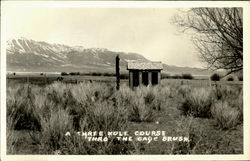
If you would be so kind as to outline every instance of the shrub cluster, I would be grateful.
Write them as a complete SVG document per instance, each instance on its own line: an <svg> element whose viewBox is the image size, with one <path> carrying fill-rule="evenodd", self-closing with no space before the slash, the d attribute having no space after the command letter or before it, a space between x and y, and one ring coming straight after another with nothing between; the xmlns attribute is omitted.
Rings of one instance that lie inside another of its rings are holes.
<svg viewBox="0 0 250 161"><path fill-rule="evenodd" d="M94 72L88 75L97 76L102 76L103 74L102 73Z"/></svg>
<svg viewBox="0 0 250 161"><path fill-rule="evenodd" d="M12 130L24 130L39 131L39 136L35 135L32 137L37 143L41 154L53 154L57 152L64 154L125 154L132 153L135 148L131 142L121 142L111 138L110 144L95 142L87 142L83 140L76 135L66 138L65 133L69 130L72 134L78 131L124 131L127 127L129 121L144 122L154 121L154 116L155 110L160 110L167 105L167 99L171 96L171 91L169 87L142 87L132 90L123 84L118 92L110 83L105 85L98 83L82 83L75 85L56 82L45 87L41 87L33 85L26 85L20 84L13 87L8 87L7 92L7 112L8 120L7 124L12 124ZM95 147L100 147L97 152Z"/></svg>
<svg viewBox="0 0 250 161"><path fill-rule="evenodd" d="M170 75L165 73L161 73L161 79L169 79L171 76Z"/></svg>
<svg viewBox="0 0 250 161"><path fill-rule="evenodd" d="M215 73L211 75L210 79L213 81L220 81L220 75L216 73Z"/></svg>
<svg viewBox="0 0 250 161"><path fill-rule="evenodd" d="M184 98L185 98L189 95L191 91L191 87L188 85L182 85L178 87L178 91L179 95L183 97Z"/></svg>
<svg viewBox="0 0 250 161"><path fill-rule="evenodd" d="M171 75L163 73L161 75L161 79L194 79L192 75L190 74L184 74L180 75L176 74L171 76Z"/></svg>
<svg viewBox="0 0 250 161"><path fill-rule="evenodd" d="M182 74L182 79L193 79L193 76L190 74Z"/></svg>
<svg viewBox="0 0 250 161"><path fill-rule="evenodd" d="M213 118L216 120L216 123L220 128L225 129L229 129L234 127L241 122L241 118L242 116L241 112L243 111L239 111L236 107L232 107L227 101L217 101L213 106L211 110Z"/></svg>
<svg viewBox="0 0 250 161"><path fill-rule="evenodd" d="M16 130L29 130L34 132L31 136L35 143L39 148L40 154L125 154L139 153L134 142L123 142L119 141L114 138L110 138L109 144L102 142L88 142L76 133L78 131L125 131L131 121L138 122L150 122L155 121L155 113L157 110L162 111L171 105L170 97L178 100L180 110L184 115L192 117L184 117L184 122L190 118L197 117L204 117L214 119L217 126L224 130L233 128L243 122L243 96L242 87L223 85L210 88L193 88L187 85L172 87L159 85L157 86L139 87L132 90L123 84L117 92L113 84L89 83L80 83L76 85L58 82L42 87L33 85L21 84L15 84L7 89L7 152L12 154L17 143L13 131ZM171 153L176 154L182 154L191 153L197 149L199 140L195 131L190 127L182 132L188 131L187 136L193 139L191 142L182 144L174 145ZM65 136L66 131L71 133L70 137Z"/></svg>
<svg viewBox="0 0 250 161"><path fill-rule="evenodd" d="M191 92L187 95L185 95L185 98L180 107L181 110L184 115L191 115L195 117L210 117L211 113L210 109L212 104L212 99L211 92L209 89L199 88L194 88L196 89L192 89Z"/></svg>
<svg viewBox="0 0 250 161"><path fill-rule="evenodd" d="M170 78L175 79L182 79L181 75L175 74L177 75L170 76Z"/></svg>
<svg viewBox="0 0 250 161"><path fill-rule="evenodd" d="M120 79L129 79L129 75L127 74L120 74Z"/></svg>
<svg viewBox="0 0 250 161"><path fill-rule="evenodd" d="M105 76L110 77L114 77L117 75L114 73L110 73L104 72L106 73L96 72L91 72L89 73L83 73L80 75L94 76ZM128 74L123 73L121 74L120 75L120 79L128 79L129 75L128 77Z"/></svg>
<svg viewBox="0 0 250 161"><path fill-rule="evenodd" d="M214 102L213 106L211 110L212 112L212 117L216 120L216 124L223 129L228 129L233 128L237 125L243 122L243 92L242 87L236 86L219 86L214 89L215 104Z"/></svg>
<svg viewBox="0 0 250 161"><path fill-rule="evenodd" d="M114 77L117 75L114 73L100 73L92 72L94 73L90 73L87 75L96 76L103 76ZM120 79L128 79L129 75L128 77L128 74L120 74Z"/></svg>
<svg viewBox="0 0 250 161"><path fill-rule="evenodd" d="M142 121L147 121L145 122L153 121L153 116L154 110L158 110L159 111L163 109L167 104L168 99L172 96L172 92L170 88L168 87L155 86L153 87L148 86L148 87L143 86L132 91L127 86L123 85L122 85L119 91L117 91L115 97L118 104L118 106L123 107L129 111L124 113L128 113L128 120L133 121L141 122Z"/></svg>
<svg viewBox="0 0 250 161"><path fill-rule="evenodd" d="M239 81L243 81L243 74L242 74L238 76Z"/></svg>
<svg viewBox="0 0 250 161"><path fill-rule="evenodd" d="M76 75L80 75L80 72L68 72L70 73L65 72L61 72L61 76L73 75L71 76Z"/></svg>
<svg viewBox="0 0 250 161"><path fill-rule="evenodd" d="M70 72L69 75L80 75L80 72Z"/></svg>
<svg viewBox="0 0 250 161"><path fill-rule="evenodd" d="M69 74L65 72L61 72L61 76L64 76L69 75Z"/></svg>
<svg viewBox="0 0 250 161"><path fill-rule="evenodd" d="M234 78L230 76L230 77L227 78L227 81L234 81Z"/></svg>
<svg viewBox="0 0 250 161"><path fill-rule="evenodd" d="M182 102L179 108L183 115L190 115L194 117L199 117L214 118L218 126L223 129L228 129L233 128L239 124L243 122L243 104L242 87L237 87L224 85L222 86L217 86L213 89L209 88L193 88L193 90L190 86L184 85L179 87L178 92L181 97L182 95Z"/></svg>
<svg viewBox="0 0 250 161"><path fill-rule="evenodd" d="M221 85L216 85L214 89L213 90L213 95L214 95L216 100L230 100L228 101L232 100L237 99L242 91L242 87L238 86Z"/></svg>

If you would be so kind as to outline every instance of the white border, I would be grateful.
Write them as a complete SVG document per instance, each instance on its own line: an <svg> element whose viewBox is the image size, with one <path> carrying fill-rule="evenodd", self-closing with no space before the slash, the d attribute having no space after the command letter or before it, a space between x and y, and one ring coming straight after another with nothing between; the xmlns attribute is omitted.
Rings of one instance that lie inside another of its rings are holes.
<svg viewBox="0 0 250 161"><path fill-rule="evenodd" d="M5 1L1 3L1 160L23 160L27 161L32 160L192 160L250 160L250 151L248 147L250 146L250 137L249 139L250 131L249 123L250 113L248 98L250 98L249 91L250 71L249 67L250 53L249 47L250 47L249 33L250 27L249 23L250 17L250 2L234 1L143 1L74 1L20 1ZM80 155L65 155L61 156L49 155L6 155L6 92L6 44L5 33L6 29L5 22L6 18L4 12L7 7L25 7L38 8L42 7L49 8L177 8L200 7L243 7L243 26L244 35L243 39L244 47L244 81L243 85L244 89L244 137L244 155Z"/></svg>
<svg viewBox="0 0 250 161"><path fill-rule="evenodd" d="M44 0L46 1L3 1L1 2L4 8L10 7L41 8L94 8L180 8L201 7L249 7L250 3L245 1L48 1Z"/></svg>

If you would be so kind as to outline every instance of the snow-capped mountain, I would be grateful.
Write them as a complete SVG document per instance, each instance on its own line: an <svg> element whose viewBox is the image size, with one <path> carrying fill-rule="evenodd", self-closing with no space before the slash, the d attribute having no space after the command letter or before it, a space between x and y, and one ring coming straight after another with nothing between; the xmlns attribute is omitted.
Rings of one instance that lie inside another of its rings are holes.
<svg viewBox="0 0 250 161"><path fill-rule="evenodd" d="M87 71L110 70L114 70L115 62L115 57L118 53L120 57L120 64L124 71L127 61L139 59L143 61L150 61L140 55L133 53L115 52L102 48L85 48L82 46L69 46L61 44L51 44L46 42L40 41L36 41L24 38L20 38L16 39L12 39L7 41L7 50L6 48L7 56L7 71L54 71L58 72L67 71Z"/></svg>
<svg viewBox="0 0 250 161"><path fill-rule="evenodd" d="M17 39L12 39L7 41L7 47L6 51L7 55L7 71L24 72L69 72L73 71L82 72L115 72L115 58L117 54L119 54L120 60L120 68L121 72L127 72L126 67L128 61L137 60L146 61L150 61L140 54L132 53L116 52L103 48L85 48L82 46L71 46L60 44L53 44L42 41L37 41L29 39L23 38L19 38ZM171 74L175 74L188 73L196 75L207 75L208 73L206 70L198 68L183 67L171 66L163 64L163 71Z"/></svg>

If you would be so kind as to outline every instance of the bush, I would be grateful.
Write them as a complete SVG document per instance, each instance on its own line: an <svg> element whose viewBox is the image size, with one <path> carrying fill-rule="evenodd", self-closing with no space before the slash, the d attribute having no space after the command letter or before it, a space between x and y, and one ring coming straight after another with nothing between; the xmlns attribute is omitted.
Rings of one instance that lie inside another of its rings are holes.
<svg viewBox="0 0 250 161"><path fill-rule="evenodd" d="M173 75L175 76L170 76L174 79L181 79L183 77L179 75Z"/></svg>
<svg viewBox="0 0 250 161"><path fill-rule="evenodd" d="M101 76L103 74L101 73L94 72L89 75L96 76Z"/></svg>
<svg viewBox="0 0 250 161"><path fill-rule="evenodd" d="M176 130L177 130L179 135L186 136L188 136L189 140L188 142L171 142L172 146L170 154L195 154L197 150L201 144L200 142L203 137L203 130L201 130L202 128L196 125L194 121L195 119L192 117L182 117L181 119L177 120L176 119L177 125Z"/></svg>
<svg viewBox="0 0 250 161"><path fill-rule="evenodd" d="M147 87L143 87L134 91L133 91L129 88L128 87L123 85L117 93L116 92L115 99L116 103L117 101L117 106L122 108L125 109L124 115L127 115L128 120L132 121L141 122L149 122L153 120L153 109L151 105L151 104L153 100L149 100L151 102L146 102L147 100L151 98L147 98L151 96L146 96L147 94L152 96L154 100L155 97L148 93Z"/></svg>
<svg viewBox="0 0 250 161"><path fill-rule="evenodd" d="M107 84L106 86L96 83L81 83L77 85L65 84L57 82L43 88L36 86L18 86L13 89L8 87L7 98L7 123L8 127L13 124L13 121L17 121L13 127L17 127L21 130L26 129L30 130L35 134L31 137L38 146L39 144L39 153L44 154L53 154L57 153L64 154L128 154L134 151L134 147L131 142L123 142L110 138L109 144L97 142L90 142L82 140L77 136L66 139L65 134L68 131L74 134L76 130L87 131L123 131L127 127L129 118L131 116L128 109L130 108L127 103L122 106L117 105L119 100L115 97L115 88ZM136 99L136 95L132 94L134 99L131 104L140 111L140 119L143 121L147 121L152 115L143 109L150 109L145 105L143 97L140 99ZM10 145L14 145L15 141L11 133L14 130L9 130L8 133ZM14 146L9 146L9 152L13 153ZM129 93L132 91L127 87ZM98 146L99 151L95 150ZM12 114L14 110L14 115Z"/></svg>
<svg viewBox="0 0 250 161"><path fill-rule="evenodd" d="M190 74L182 74L182 78L185 79L193 79L193 76Z"/></svg>
<svg viewBox="0 0 250 161"><path fill-rule="evenodd" d="M72 126L73 124L73 119L67 111L59 109L58 111L53 111L50 116L42 120L42 131L39 137L39 149L42 154L79 154L118 154L129 153L128 149L134 150L130 143L120 142L111 137L108 145L104 142L90 142L86 140L86 138L79 136ZM81 118L81 132L94 131L103 131L105 137L107 131L122 131L127 125L127 121L122 115L121 111L114 108L114 106L110 106L102 103L94 103L93 108L89 109L88 114ZM64 135L69 132L71 136L66 136ZM127 151L122 148L127 148ZM95 148L98 147L98 150Z"/></svg>
<svg viewBox="0 0 250 161"><path fill-rule="evenodd" d="M149 122L153 121L153 110L158 109L159 109L158 105L154 104L156 103L156 97L154 92L149 90L150 89L146 87L142 87L139 89L138 87L135 92L136 96L134 100L135 105L138 109L140 120L141 121Z"/></svg>
<svg viewBox="0 0 250 161"><path fill-rule="evenodd" d="M216 86L215 90L214 90L216 102L213 106L212 109L212 115L216 121L216 124L223 129L229 129L234 127L238 124L243 122L243 92L242 87L233 86L225 85Z"/></svg>
<svg viewBox="0 0 250 161"><path fill-rule="evenodd" d="M242 89L239 93L237 90L237 93L236 91L237 95L236 94L232 96L231 97L227 97L229 98L226 100L228 102L229 106L237 109L239 113L239 120L241 124L243 121L243 91Z"/></svg>
<svg viewBox="0 0 250 161"><path fill-rule="evenodd" d="M243 120L243 91L242 89L239 95L237 100L236 98L235 104L236 102L236 107L238 108L239 114L239 120L242 124Z"/></svg>
<svg viewBox="0 0 250 161"><path fill-rule="evenodd" d="M72 129L72 125L71 118L68 113L64 110L60 109L57 110L59 111L50 110L51 114L49 116L45 117L41 116L40 119L42 127L40 137L39 148L41 153L44 154L53 154L56 150L60 150L62 145L64 144L65 135L67 131L71 131Z"/></svg>
<svg viewBox="0 0 250 161"><path fill-rule="evenodd" d="M7 154L14 154L16 153L16 149L18 142L18 138L16 137L15 130L15 126L17 122L19 119L19 118L16 114L16 110L14 109L10 109L12 110L8 110L7 121L8 124L5 126L7 126L6 129L6 136L7 146L6 151L7 149Z"/></svg>
<svg viewBox="0 0 250 161"><path fill-rule="evenodd" d="M233 100L237 98L238 98L239 95L242 90L242 87L233 86L227 85L216 85L213 91L215 98L215 99L220 100Z"/></svg>
<svg viewBox="0 0 250 161"><path fill-rule="evenodd" d="M215 73L209 78L213 81L220 81L220 75L216 73Z"/></svg>
<svg viewBox="0 0 250 161"><path fill-rule="evenodd" d="M7 97L6 101L7 105L7 147L8 154L14 154L20 143L16 138L23 139L18 137L13 125L17 124L21 125L18 130L23 130L28 129L32 137L34 146L39 147L39 154L131 154L135 153L139 154L141 149L135 149L138 143L128 142L121 142L111 137L108 142L89 142L82 137L78 136L77 131L122 131L129 130L130 121L145 122L155 121L155 117L167 112L173 112L167 108L175 107L176 101L181 102L180 110L186 115L191 115L197 117L209 117L212 115L217 125L223 129L227 129L232 128L243 122L243 99L241 87L227 86L219 86L212 91L208 88L192 88L186 85L181 86L175 85L175 87L171 86L162 85L143 87L139 87L132 90L124 84L121 85L120 90L116 90L114 83L107 84L99 83L80 83L75 85L56 82L44 87L32 85L17 85L7 88ZM173 154L188 154L197 153L196 149L207 147L206 140L200 141L200 139L206 138L199 135L200 128L195 125L195 129L189 125L190 118L203 125L200 121L207 121L202 119L183 116L180 127L175 129L172 134L176 132L181 136L188 136L191 142L171 142L169 148L163 148L165 152ZM171 113L167 116L172 117L170 121L172 125L174 120L181 121L177 111L173 111L174 114ZM233 111L237 114L237 119L232 113L234 112L223 113L223 111ZM66 137L64 134L69 131L72 136ZM221 95L219 102L216 91ZM144 122L137 125L148 126ZM212 102L216 102L212 108L211 107ZM156 113L156 109L162 111ZM182 98L177 97L182 94ZM223 104L218 103L223 101ZM213 148L212 146L207 148Z"/></svg>
<svg viewBox="0 0 250 161"><path fill-rule="evenodd" d="M76 73L74 72L70 72L69 75L76 75Z"/></svg>
<svg viewBox="0 0 250 161"><path fill-rule="evenodd" d="M170 77L170 75L168 74L162 73L161 75L161 79L169 79Z"/></svg>
<svg viewBox="0 0 250 161"><path fill-rule="evenodd" d="M183 98L184 98L189 95L189 94L191 91L191 87L187 85L181 85L180 87L179 85L178 92Z"/></svg>
<svg viewBox="0 0 250 161"><path fill-rule="evenodd" d="M70 72L69 75L80 75L80 72Z"/></svg>
<svg viewBox="0 0 250 161"><path fill-rule="evenodd" d="M129 75L127 74L120 74L120 79L129 79Z"/></svg>
<svg viewBox="0 0 250 161"><path fill-rule="evenodd" d="M229 129L234 127L240 123L242 113L241 115L241 113L237 108L231 107L229 103L226 101L217 101L213 106L211 112L213 117L216 121L216 123L220 128L225 129Z"/></svg>
<svg viewBox="0 0 250 161"><path fill-rule="evenodd" d="M114 76L114 74L110 73L104 73L103 76Z"/></svg>
<svg viewBox="0 0 250 161"><path fill-rule="evenodd" d="M173 97L174 97L173 91L168 87L155 86L151 87L149 86L145 87L145 86L134 89L136 90L131 90L130 88L125 85L122 85L120 89L120 90L115 93L115 101L119 107L123 107L124 111L124 115L127 115L128 119L128 120L132 121L141 122L150 122L154 120L154 111L157 110L159 111L167 107L169 101L168 98Z"/></svg>
<svg viewBox="0 0 250 161"><path fill-rule="evenodd" d="M20 129L29 130L40 130L40 126L41 126L34 112L33 103L34 95L30 86L30 85L25 84L25 85L15 87L16 89L14 90L10 88L7 89L7 113L7 117L12 116L15 120L13 125L14 130L22 130Z"/></svg>
<svg viewBox="0 0 250 161"><path fill-rule="evenodd" d="M243 81L243 75L239 75L238 77L239 81Z"/></svg>
<svg viewBox="0 0 250 161"><path fill-rule="evenodd" d="M212 101L211 93L210 89L200 88L196 89L193 89L190 94L185 97L184 100L179 108L185 116L186 115L190 115L196 117L210 117L211 113L211 109Z"/></svg>
<svg viewBox="0 0 250 161"><path fill-rule="evenodd" d="M155 86L154 88L153 86L152 92L153 92L155 96L155 100L153 101L154 105L153 107L159 111L168 108L169 104L169 98L173 98L177 95L176 94L174 89L169 87L170 86Z"/></svg>
<svg viewBox="0 0 250 161"><path fill-rule="evenodd" d="M229 77L228 76L227 81L234 81L234 78L233 77Z"/></svg>
<svg viewBox="0 0 250 161"><path fill-rule="evenodd" d="M69 74L65 72L61 72L61 76L65 76Z"/></svg>

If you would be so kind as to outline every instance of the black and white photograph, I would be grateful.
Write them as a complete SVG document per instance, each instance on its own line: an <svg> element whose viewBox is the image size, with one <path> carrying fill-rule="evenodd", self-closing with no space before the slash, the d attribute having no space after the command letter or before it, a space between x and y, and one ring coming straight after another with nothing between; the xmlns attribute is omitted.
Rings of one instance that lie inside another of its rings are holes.
<svg viewBox="0 0 250 161"><path fill-rule="evenodd" d="M2 3L1 18L1 50L5 52L1 54L1 119L1 127L5 127L1 142L5 144L5 155L110 155L158 155L165 156L174 155L178 156L195 155L241 155L248 154L244 146L244 128L246 124L245 109L245 83L243 88L243 83L249 77L243 74L243 53L245 46L243 42L244 33L250 28L243 28L245 21L244 13L249 9L249 2L243 2L217 7L192 6L184 7L106 7L82 7L22 5L18 2Z"/></svg>

